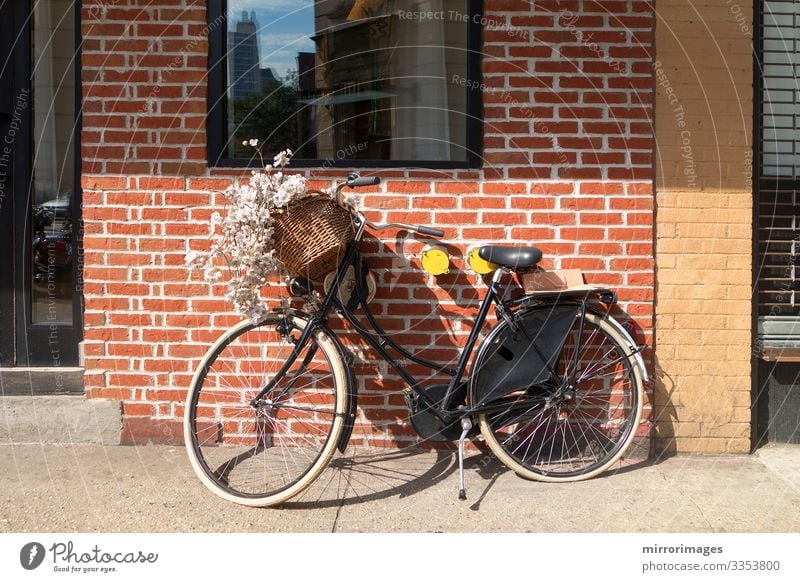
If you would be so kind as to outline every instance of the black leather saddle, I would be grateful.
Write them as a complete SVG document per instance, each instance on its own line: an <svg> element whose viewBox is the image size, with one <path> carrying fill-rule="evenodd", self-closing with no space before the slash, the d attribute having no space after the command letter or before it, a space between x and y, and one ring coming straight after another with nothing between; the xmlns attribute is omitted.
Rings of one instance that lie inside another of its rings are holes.
<svg viewBox="0 0 800 582"><path fill-rule="evenodd" d="M488 245L480 247L478 253L481 258L492 263L514 270L525 270L533 268L542 258L542 252L538 249L534 247L518 247L496 246Z"/></svg>

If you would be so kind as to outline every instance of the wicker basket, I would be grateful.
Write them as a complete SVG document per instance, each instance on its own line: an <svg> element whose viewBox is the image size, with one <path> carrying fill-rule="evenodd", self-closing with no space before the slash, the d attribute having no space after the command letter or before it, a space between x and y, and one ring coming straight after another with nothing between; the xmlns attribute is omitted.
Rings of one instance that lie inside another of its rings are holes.
<svg viewBox="0 0 800 582"><path fill-rule="evenodd" d="M274 215L274 245L276 258L290 274L316 280L320 280L337 267L344 256L346 247L355 235L350 213L325 194L315 191L314 195L300 200L292 204L282 213Z"/></svg>

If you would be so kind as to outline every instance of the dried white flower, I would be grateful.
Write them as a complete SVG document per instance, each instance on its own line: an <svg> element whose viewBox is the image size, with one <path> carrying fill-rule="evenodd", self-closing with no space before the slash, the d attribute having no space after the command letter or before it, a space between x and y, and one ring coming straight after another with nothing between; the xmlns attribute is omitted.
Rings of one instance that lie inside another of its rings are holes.
<svg viewBox="0 0 800 582"><path fill-rule="evenodd" d="M212 265L206 268L204 272L204 277L206 281L213 282L219 281L222 277L222 274L217 266Z"/></svg>
<svg viewBox="0 0 800 582"><path fill-rule="evenodd" d="M277 154L274 158L273 166L282 168L289 164L290 159L293 155L292 150L288 149Z"/></svg>
<svg viewBox="0 0 800 582"><path fill-rule="evenodd" d="M223 217L217 211L210 216L211 235L215 241L209 252L203 255L194 251L187 252L187 264L204 268L205 279L210 282L218 281L223 277L217 264L220 258L224 260L231 274L225 297L232 302L236 311L256 321L266 313L266 307L260 295L261 288L269 278L280 272L280 266L275 257L273 220L276 215L285 211L290 203L308 196L306 178L300 175L286 175L283 171L265 170L253 172L248 184L237 184L228 188L224 194L228 200L227 215ZM290 149L275 155L276 167L284 168L289 162L292 154ZM244 145L257 146L259 140L245 140Z"/></svg>
<svg viewBox="0 0 800 582"><path fill-rule="evenodd" d="M341 203L343 207L349 208L355 211L359 211L361 204L361 199L351 194L345 196L341 199Z"/></svg>
<svg viewBox="0 0 800 582"><path fill-rule="evenodd" d="M185 265L193 269L198 267L198 260L203 256L199 252L194 250L189 250L185 255Z"/></svg>

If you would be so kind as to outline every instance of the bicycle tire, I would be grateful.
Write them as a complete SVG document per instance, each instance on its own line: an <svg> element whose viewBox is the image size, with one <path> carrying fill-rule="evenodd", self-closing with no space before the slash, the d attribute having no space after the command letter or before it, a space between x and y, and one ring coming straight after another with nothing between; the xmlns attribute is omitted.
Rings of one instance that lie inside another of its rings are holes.
<svg viewBox="0 0 800 582"><path fill-rule="evenodd" d="M576 383L573 402L547 408L540 398L527 409L479 414L479 423L484 440L499 460L523 478L548 482L567 482L585 480L601 474L620 460L635 438L641 419L643 404L643 374L635 357L631 343L615 325L595 313L587 312L583 330L584 348L578 360L580 373ZM580 332L580 314L578 314L560 353L550 385L551 389L568 376L575 353L575 340ZM623 369L622 383L612 384L619 368ZM547 386L541 385L527 390L538 390L546 396ZM610 379L607 373L598 374L612 366ZM593 411L596 416L586 417L581 414ZM506 398L510 400L521 395L510 394ZM622 409L610 405L617 400ZM598 446L603 451L598 456Z"/></svg>
<svg viewBox="0 0 800 582"><path fill-rule="evenodd" d="M299 494L313 482L329 463L342 433L348 402L345 365L341 346L331 332L322 328L316 330L289 371L256 408L250 402L287 359L297 338L308 323L308 319L300 314L287 315L272 314L255 324L245 320L224 334L211 346L197 368L187 397L184 415L184 440L193 469L207 488L225 500L253 507L265 507L277 505ZM290 323L291 337L277 330L280 323Z"/></svg>

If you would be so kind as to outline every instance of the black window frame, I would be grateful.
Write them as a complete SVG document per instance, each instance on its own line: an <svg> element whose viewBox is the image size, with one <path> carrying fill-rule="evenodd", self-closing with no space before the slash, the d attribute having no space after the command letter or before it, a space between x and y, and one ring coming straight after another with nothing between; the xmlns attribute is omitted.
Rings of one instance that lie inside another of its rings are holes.
<svg viewBox="0 0 800 582"><path fill-rule="evenodd" d="M789 397L797 382L797 364L800 360L800 334L794 332L794 327L800 327L800 315L788 315L770 320L771 314L765 315L762 311L761 291L763 287L762 266L764 262L765 235L771 229L762 227L764 218L774 220L776 212L763 212L764 207L769 205L770 197L792 192L795 197L800 196L800 179L768 175L763 172L764 98L765 6L763 1L754 2L753 17L753 104L752 225L752 272L753 306L751 314L751 428L751 453L768 442L791 442L797 426Z"/></svg>
<svg viewBox="0 0 800 582"><path fill-rule="evenodd" d="M467 65L466 78L467 104L465 114L467 119L466 140L467 159L463 161L380 160L345 159L341 160L303 159L296 158L291 161L294 168L379 168L462 169L478 169L482 167L483 155L483 102L481 90L482 84L482 38L483 0L467 0L467 10L470 15L467 25ZM207 137L208 165L213 168L259 167L261 163L257 156L252 159L227 157L226 149L227 119L227 60L226 56L228 27L227 14L227 0L209 0L207 14L209 37Z"/></svg>
<svg viewBox="0 0 800 582"><path fill-rule="evenodd" d="M764 209L779 196L792 192L794 197L800 196L800 178L776 176L765 174L763 170L763 151L765 107L764 92L765 87L764 76L764 2L759 2L754 5L754 53L753 112L754 116L753 131L753 155L752 174L753 196L753 288L754 292L753 327L756 345L763 346L772 342L791 343L792 347L800 348L800 333L788 333L775 328L775 323L770 322L773 314L763 314L763 308L773 304L762 301L762 292L769 288L765 283L761 270L765 260L771 226L762 226L765 219L773 220L779 215L776 210L765 212ZM780 316L786 322L794 321L791 327L800 327L800 313ZM799 269L800 263L789 263ZM792 289L787 287L784 292L789 293ZM791 307L795 311L800 307Z"/></svg>

